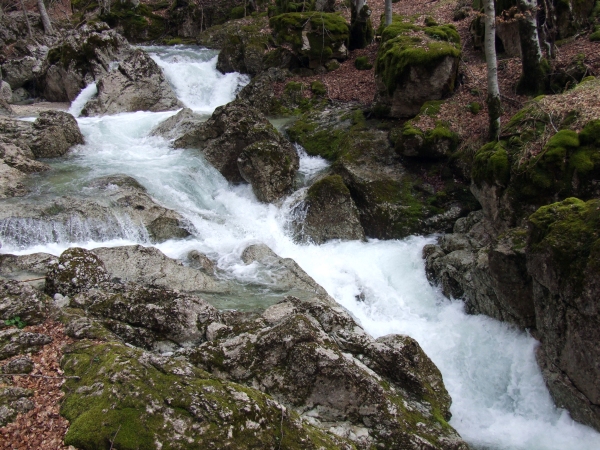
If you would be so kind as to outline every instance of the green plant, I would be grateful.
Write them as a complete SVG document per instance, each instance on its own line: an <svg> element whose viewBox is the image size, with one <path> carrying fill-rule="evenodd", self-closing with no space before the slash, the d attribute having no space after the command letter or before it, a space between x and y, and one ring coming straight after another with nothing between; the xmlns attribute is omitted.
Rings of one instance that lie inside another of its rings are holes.
<svg viewBox="0 0 600 450"><path fill-rule="evenodd" d="M362 57L357 57L355 61L355 67L359 70L370 70L373 66L374 65L370 64L368 58L365 56L360 56Z"/></svg>
<svg viewBox="0 0 600 450"><path fill-rule="evenodd" d="M6 320L4 322L6 326L15 326L19 329L23 329L26 325L24 321L23 322L19 316L15 316L14 318Z"/></svg>

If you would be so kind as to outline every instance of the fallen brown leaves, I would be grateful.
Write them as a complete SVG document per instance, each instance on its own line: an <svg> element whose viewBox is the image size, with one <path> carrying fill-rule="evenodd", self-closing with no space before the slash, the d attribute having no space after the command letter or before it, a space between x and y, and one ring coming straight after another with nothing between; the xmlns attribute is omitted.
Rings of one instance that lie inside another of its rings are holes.
<svg viewBox="0 0 600 450"><path fill-rule="evenodd" d="M11 385L33 390L35 393L32 399L35 405L33 409L27 413L18 415L15 421L0 429L0 449L13 450L61 450L74 449L64 445L63 440L69 424L59 413L61 399L64 395L61 389L64 379L53 379L18 376L13 376ZM41 325L26 327L25 331L47 334L53 338L53 342L47 345L38 353L30 356L34 363L32 374L54 377L59 377L64 374L60 368L61 350L63 346L73 341L64 334L64 326L56 322L48 321ZM8 379L0 377L0 385L6 384ZM17 356L2 362L8 362Z"/></svg>

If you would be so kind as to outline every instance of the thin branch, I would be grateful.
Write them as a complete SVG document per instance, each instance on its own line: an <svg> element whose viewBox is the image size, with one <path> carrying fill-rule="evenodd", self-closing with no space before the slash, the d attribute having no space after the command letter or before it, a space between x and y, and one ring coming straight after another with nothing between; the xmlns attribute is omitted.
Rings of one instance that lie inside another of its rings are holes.
<svg viewBox="0 0 600 450"><path fill-rule="evenodd" d="M17 376L30 377L48 379L78 379L76 380L82 379L78 376L50 376L35 374L17 373L15 374L0 374L0 377L8 377Z"/></svg>

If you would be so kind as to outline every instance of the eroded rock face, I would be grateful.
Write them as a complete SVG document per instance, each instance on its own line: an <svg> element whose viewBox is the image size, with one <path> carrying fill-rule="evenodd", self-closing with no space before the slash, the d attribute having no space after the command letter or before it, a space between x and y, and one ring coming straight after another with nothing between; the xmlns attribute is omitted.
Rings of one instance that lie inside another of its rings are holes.
<svg viewBox="0 0 600 450"><path fill-rule="evenodd" d="M114 175L93 180L88 184L89 192L98 194L94 196L77 197L73 196L55 198L51 204L36 202L29 202L18 205L11 203L2 204L0 212L0 222L4 227L4 238L15 243L39 242L39 239L50 239L50 234L57 233L66 240L73 241L84 239L102 240L107 238L131 236L136 240L160 242L168 239L189 237L188 224L179 214L156 204L141 185L134 178L123 175Z"/></svg>
<svg viewBox="0 0 600 450"><path fill-rule="evenodd" d="M62 366L68 376L81 376L80 380L69 380L65 386L66 396L60 412L71 422L64 444L84 448L93 448L112 439L117 447L157 450L166 445L174 449L187 449L191 446L209 449L227 448L241 450L252 448L275 448L281 443L282 447L295 450L326 448L353 449L354 445L301 421L297 414L259 391L216 378L178 358L162 357L113 342L96 345L83 341L66 350ZM83 370L92 363L97 370ZM105 404L116 405L107 411ZM103 427L96 426L101 419Z"/></svg>
<svg viewBox="0 0 600 450"><path fill-rule="evenodd" d="M0 330L0 361L16 355L28 352L37 352L45 345L52 342L52 337L42 334L23 331L15 328L7 328L9 329Z"/></svg>
<svg viewBox="0 0 600 450"><path fill-rule="evenodd" d="M85 309L89 315L99 318L107 328L133 345L148 349L170 348L168 346L189 346L206 340L206 329L209 324L218 320L219 315L216 309L200 298L169 289L144 287L133 283L104 283L73 298L71 304Z"/></svg>
<svg viewBox="0 0 600 450"><path fill-rule="evenodd" d="M296 173L299 167L299 157L291 144L280 140L279 142L269 141L259 141L245 147L238 157L237 163L240 174L252 187L258 200L267 203L277 201L292 191Z"/></svg>
<svg viewBox="0 0 600 450"><path fill-rule="evenodd" d="M9 423L16 418L17 414L27 412L34 408L34 403L30 399L34 394L33 390L10 386L0 388L0 426L3 426Z"/></svg>
<svg viewBox="0 0 600 450"><path fill-rule="evenodd" d="M227 289L226 284L217 282L214 277L202 271L185 266L180 262L167 257L159 250L153 247L145 247L138 245L121 247L99 248L92 250L102 261L111 279L117 278L123 282L132 282L148 286L160 287L189 292L222 292Z"/></svg>
<svg viewBox="0 0 600 450"><path fill-rule="evenodd" d="M266 200L283 195L290 187L298 167L298 158L291 144L273 127L262 113L244 103L236 101L216 109L209 120L190 130L174 141L175 146L181 148L198 148L210 163L230 182L241 182L245 181L239 167L252 183L257 196ZM270 176L275 182L271 185ZM241 157L241 163L237 162Z"/></svg>
<svg viewBox="0 0 600 450"><path fill-rule="evenodd" d="M19 317L21 321L29 325L38 324L44 321L48 316L51 299L36 289L18 281L11 280L7 280L0 278L0 321L3 322Z"/></svg>
<svg viewBox="0 0 600 450"><path fill-rule="evenodd" d="M188 358L197 365L221 377L257 388L298 411L306 420L346 438L354 440L360 446L380 445L387 447L421 448L424 439L430 449L468 448L450 428L442 432L436 425L431 412L448 419L450 399L445 390L439 372L414 341L407 337L391 336L375 341L358 326L347 312L330 300L314 298L305 302L289 296L282 302L267 309L260 320L248 321L243 334L237 334L227 323L212 335L212 340L185 352ZM428 412L416 407L415 403L426 398L432 407ZM382 379L391 384L381 384Z"/></svg>
<svg viewBox="0 0 600 450"><path fill-rule="evenodd" d="M163 137L170 140L178 139L190 133L204 122L207 121L205 117L199 114L195 113L189 108L183 108L181 111L165 120L158 125L151 131L150 135Z"/></svg>
<svg viewBox="0 0 600 450"><path fill-rule="evenodd" d="M305 198L295 209L296 220L294 227L298 240L305 242L312 242L320 244L332 239L355 240L365 240L364 231L360 223L359 213L348 189L339 175L330 175L316 182L308 190Z"/></svg>
<svg viewBox="0 0 600 450"><path fill-rule="evenodd" d="M41 92L44 98L50 101L72 101L86 85L110 71L111 62L122 59L131 49L127 41L119 34L111 29L104 23L100 22L91 25L87 24L67 34L62 41L48 51L47 59L41 71Z"/></svg>
<svg viewBox="0 0 600 450"><path fill-rule="evenodd" d="M135 49L122 60L116 69L100 77L97 82L98 93L97 97L89 101L83 110L82 115L88 116L138 111L151 111L155 112L172 110L181 107L181 105L159 67L142 49Z"/></svg>
<svg viewBox="0 0 600 450"><path fill-rule="evenodd" d="M32 151L37 158L49 158L63 156L69 149L75 145L84 143L84 140L75 118L71 114L61 111L43 111L33 124L35 139L30 146Z"/></svg>

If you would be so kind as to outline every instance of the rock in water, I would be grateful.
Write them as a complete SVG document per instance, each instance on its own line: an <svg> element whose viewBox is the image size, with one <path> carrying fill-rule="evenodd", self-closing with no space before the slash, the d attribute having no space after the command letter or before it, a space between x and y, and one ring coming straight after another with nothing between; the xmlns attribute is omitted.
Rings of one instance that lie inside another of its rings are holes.
<svg viewBox="0 0 600 450"><path fill-rule="evenodd" d="M194 119L189 113L181 114L179 121L182 125L171 124L183 130L183 134L174 141L175 146L181 148L198 148L210 163L230 182L250 182L259 200L269 202L280 198L291 190L294 178L299 166L299 159L291 144L277 131L260 111L240 101L234 101L224 106L217 108L209 120L194 127Z"/></svg>
<svg viewBox="0 0 600 450"><path fill-rule="evenodd" d="M320 244L333 239L356 240L365 240L364 231L360 223L359 213L348 189L339 175L332 175L319 180L310 187L306 195L306 199L297 206L295 212L296 220L294 225L298 241Z"/></svg>
<svg viewBox="0 0 600 450"><path fill-rule="evenodd" d="M100 77L97 82L98 93L97 97L89 101L83 110L81 115L88 116L139 111L143 110L156 112L176 109L182 106L159 67L142 49L136 49L117 65L119 66L113 71Z"/></svg>
<svg viewBox="0 0 600 450"><path fill-rule="evenodd" d="M45 111L40 113L33 126L35 131L36 137L30 146L35 156L39 158L49 158L63 156L73 146L79 144L83 144L84 140L75 118L71 114L61 111Z"/></svg>
<svg viewBox="0 0 600 450"><path fill-rule="evenodd" d="M246 147L239 156L237 163L240 174L252 187L255 194L259 201L268 203L276 201L292 191L294 179L299 167L299 157L290 143L267 141L258 141Z"/></svg>

